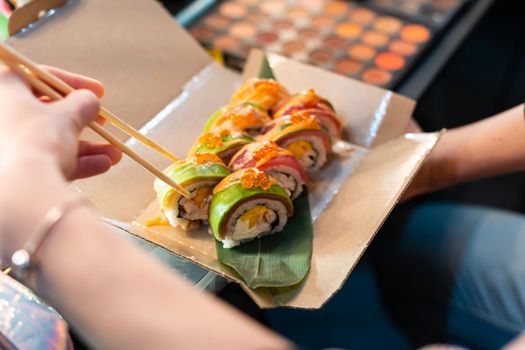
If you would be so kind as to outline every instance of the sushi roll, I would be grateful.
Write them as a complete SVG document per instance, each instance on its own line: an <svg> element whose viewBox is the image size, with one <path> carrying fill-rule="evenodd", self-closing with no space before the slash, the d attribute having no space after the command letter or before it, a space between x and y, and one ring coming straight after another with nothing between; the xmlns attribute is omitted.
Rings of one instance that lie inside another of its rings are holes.
<svg viewBox="0 0 525 350"><path fill-rule="evenodd" d="M327 156L331 151L331 141L327 132L321 128L318 118L302 111L298 111L286 116L276 119L263 130L263 134L261 138L275 142L281 147L289 150L304 168L306 171L314 171L319 169L327 162Z"/></svg>
<svg viewBox="0 0 525 350"><path fill-rule="evenodd" d="M234 155L230 162L229 167L232 171L237 171L244 168L254 167L265 172L269 175L278 180L281 185L289 192L292 199L296 198L301 194L303 187L308 182L308 176L302 165L296 160L292 152L286 149L279 147L275 142L267 140L261 140L244 146L241 150Z"/></svg>
<svg viewBox="0 0 525 350"><path fill-rule="evenodd" d="M233 104L237 104L245 102L254 103L264 108L268 111L270 111L282 100L290 96L288 90L281 84L271 79L262 79L254 78L244 83L233 95L230 102Z"/></svg>
<svg viewBox="0 0 525 350"><path fill-rule="evenodd" d="M232 104L222 108L216 112L210 117L205 126L203 132L209 132L227 130L233 133L241 134L246 133L252 136L259 134L261 129L272 120L265 108L256 104L248 102L236 105Z"/></svg>
<svg viewBox="0 0 525 350"><path fill-rule="evenodd" d="M230 248L258 237L282 231L288 220L293 214L293 204L286 191L276 180L256 168L246 168L233 173L221 181L213 190L213 196L210 206L209 222L212 232L217 240L222 241L224 248Z"/></svg>
<svg viewBox="0 0 525 350"><path fill-rule="evenodd" d="M190 150L189 155L190 156L194 154L207 153L216 154L226 165L230 161L231 157L245 145L254 141L254 139L248 135L242 134L231 133L227 130L222 130L217 132L209 132L202 134Z"/></svg>
<svg viewBox="0 0 525 350"><path fill-rule="evenodd" d="M177 183L178 183L192 195L189 199L182 196L171 187L158 179L154 181L154 189L157 194L161 209L164 215L170 224L175 227L179 227L186 231L195 229L208 219L209 205L211 200L213 189L217 183L230 174L229 170L219 157L214 154L197 154L187 159L175 163L163 171Z"/></svg>
<svg viewBox="0 0 525 350"><path fill-rule="evenodd" d="M310 89L292 96L280 102L274 109L273 118L276 119L295 112L300 111L315 116L318 120L322 128L326 130L330 136L332 142L341 139L342 128L341 123L332 105L325 99L316 94L315 90Z"/></svg>

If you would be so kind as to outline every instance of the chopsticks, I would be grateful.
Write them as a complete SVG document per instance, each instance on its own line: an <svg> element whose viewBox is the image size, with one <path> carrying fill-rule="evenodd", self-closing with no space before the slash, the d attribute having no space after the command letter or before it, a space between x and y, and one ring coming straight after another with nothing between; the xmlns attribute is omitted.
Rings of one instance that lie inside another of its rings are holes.
<svg viewBox="0 0 525 350"><path fill-rule="evenodd" d="M35 63L6 44L0 43L0 55L24 66L34 73L37 77L52 87L63 95L66 95L75 90L75 89L57 77L43 70ZM103 107L101 107L100 116L121 130L125 133L173 161L179 160L167 150L160 145L145 136L131 126Z"/></svg>
<svg viewBox="0 0 525 350"><path fill-rule="evenodd" d="M0 43L0 58L5 64L22 77L39 92L53 100L58 100L74 90L71 86L49 73L42 70L33 62L4 43ZM164 182L169 185L186 198L190 197L189 193L160 170L136 153L114 136L95 122L90 122L89 127L106 140L151 173ZM109 121L118 128L155 150L173 160L178 159L166 150L156 143L143 135L110 112L102 108L99 115Z"/></svg>

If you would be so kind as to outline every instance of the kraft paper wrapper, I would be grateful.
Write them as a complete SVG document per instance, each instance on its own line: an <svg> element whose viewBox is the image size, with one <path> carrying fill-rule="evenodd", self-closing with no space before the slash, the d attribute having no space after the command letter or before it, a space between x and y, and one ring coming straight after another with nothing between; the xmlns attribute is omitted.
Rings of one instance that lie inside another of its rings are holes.
<svg viewBox="0 0 525 350"><path fill-rule="evenodd" d="M239 75L215 64L191 37L154 1L128 0L77 0L25 33L16 35L9 42L36 60L96 77L106 85L107 91L103 104L124 119L177 155L183 157L200 132L209 115L227 102L242 80ZM269 60L278 79L293 92L312 87L332 102L345 123L345 131L351 141L359 145L361 157L352 167L352 174L343 182L339 192L322 212L314 224L314 234L312 268L301 287L288 296L283 306L314 309L321 307L342 285L422 162L439 138L439 134L421 134L402 136L415 102L391 92L271 54ZM155 243L197 264L243 285L228 268L216 260L214 239L203 230L188 234L181 234L169 227L144 227L133 223L139 218L151 215L144 211L154 210L155 194L152 188L153 176L125 157L121 163L105 175L77 182L76 187L95 203L110 223ZM168 166L170 161L129 139L128 145L161 169ZM278 306L268 297L266 289L247 292L262 307ZM256 52L249 61L254 65L258 57Z"/></svg>
<svg viewBox="0 0 525 350"><path fill-rule="evenodd" d="M28 2L22 6L15 9L9 19L8 27L9 31L9 35L12 36L16 34L26 27L31 23L39 19L41 13L44 12L44 13L52 9L63 6L67 3L67 0L38 0Z"/></svg>

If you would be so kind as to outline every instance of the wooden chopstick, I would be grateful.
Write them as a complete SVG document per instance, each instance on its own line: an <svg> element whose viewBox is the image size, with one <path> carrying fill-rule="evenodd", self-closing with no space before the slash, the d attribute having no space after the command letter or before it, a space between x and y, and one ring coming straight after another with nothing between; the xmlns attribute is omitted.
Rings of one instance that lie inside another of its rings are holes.
<svg viewBox="0 0 525 350"><path fill-rule="evenodd" d="M188 199L190 197L190 193L183 188L161 171L132 150L110 133L99 125L92 121L88 126L114 146L119 149L124 153L158 178L175 189L174 190L176 191ZM33 75L29 68L23 66L9 58L7 59L3 58L4 63L14 71L29 82L29 84L42 94L54 100L59 100L64 98L61 94L54 90L44 82Z"/></svg>
<svg viewBox="0 0 525 350"><path fill-rule="evenodd" d="M75 90L75 89L59 78L50 73L43 70L34 62L10 46L4 43L0 43L0 54L14 62L17 62L26 67L41 80L48 84L63 95L66 95ZM128 135L136 139L148 147L154 150L173 161L177 161L179 159L156 142L150 139L144 135L127 123L119 118L108 110L101 106L100 116L121 130Z"/></svg>

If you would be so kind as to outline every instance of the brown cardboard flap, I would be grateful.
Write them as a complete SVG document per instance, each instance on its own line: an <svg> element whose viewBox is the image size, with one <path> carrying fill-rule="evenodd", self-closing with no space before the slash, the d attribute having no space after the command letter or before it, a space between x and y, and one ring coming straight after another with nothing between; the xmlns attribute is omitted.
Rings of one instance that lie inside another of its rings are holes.
<svg viewBox="0 0 525 350"><path fill-rule="evenodd" d="M137 236L164 248L188 260L197 265L213 272L231 281L238 283L243 282L235 276L228 267L219 262L215 254L215 250L202 249L203 245L192 246L188 245L186 239L179 239L182 237L175 235L168 227L151 230L141 225L134 223L130 223L109 219L104 220L112 226ZM199 232L194 234L196 242L203 241L208 241L210 237L206 232Z"/></svg>
<svg viewBox="0 0 525 350"><path fill-rule="evenodd" d="M43 11L45 13L50 10L64 5L66 4L67 0L34 0L20 7L15 9L9 19L8 29L10 36L13 36L23 29L27 27L38 20Z"/></svg>
<svg viewBox="0 0 525 350"><path fill-rule="evenodd" d="M52 65L99 79L106 85L106 95L103 101L104 106L135 127L139 127L162 109L180 93L182 86L212 60L192 37L165 11L157 1L149 0L76 0L57 10L56 14L42 20L33 28L9 39L9 43L39 63Z"/></svg>

